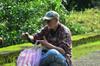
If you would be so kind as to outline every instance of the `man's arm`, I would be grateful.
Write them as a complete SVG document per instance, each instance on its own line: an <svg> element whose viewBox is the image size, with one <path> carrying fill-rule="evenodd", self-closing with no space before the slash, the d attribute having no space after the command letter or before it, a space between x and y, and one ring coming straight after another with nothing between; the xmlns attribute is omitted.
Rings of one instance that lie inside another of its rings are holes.
<svg viewBox="0 0 100 66"><path fill-rule="evenodd" d="M33 36L28 34L29 33L24 33L22 34L22 38L28 40L30 42L35 43L36 38L38 41L39 42L44 46L48 48L49 49L55 49L62 53L63 55L65 52L62 48L58 47L55 46L47 42L47 40L40 40L41 35L42 36L41 32L39 33L37 33L37 34ZM34 36L35 36L35 37L34 38Z"/></svg>
<svg viewBox="0 0 100 66"><path fill-rule="evenodd" d="M65 34L64 32L62 36L64 37L59 41L59 47L63 48L66 54L67 54L71 55L72 47L72 46L71 33L69 29L68 28L65 32Z"/></svg>
<svg viewBox="0 0 100 66"><path fill-rule="evenodd" d="M61 48L53 45L49 43L45 45L47 46L45 47L48 47L50 49L55 49L59 51L60 53L65 54L65 53L64 49Z"/></svg>
<svg viewBox="0 0 100 66"><path fill-rule="evenodd" d="M22 33L22 36L21 37L26 40L27 40L32 43L34 44L36 41L37 40L43 40L44 33L45 27L41 29L40 32L37 33L33 35L30 35L27 31L26 33Z"/></svg>
<svg viewBox="0 0 100 66"><path fill-rule="evenodd" d="M38 40L43 46L49 49L55 49L59 51L60 53L65 54L65 52L62 48L55 46L54 45L50 43L45 39L46 40Z"/></svg>
<svg viewBox="0 0 100 66"><path fill-rule="evenodd" d="M33 39L34 41L34 36L30 35L29 34L27 31L26 33L22 33L21 38L22 36L22 39L28 40L30 43Z"/></svg>

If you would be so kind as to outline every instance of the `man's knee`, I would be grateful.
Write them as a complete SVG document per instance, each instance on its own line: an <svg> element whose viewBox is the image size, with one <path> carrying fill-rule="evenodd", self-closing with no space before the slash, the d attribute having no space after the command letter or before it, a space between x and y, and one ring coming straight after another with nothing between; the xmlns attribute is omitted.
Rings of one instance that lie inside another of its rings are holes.
<svg viewBox="0 0 100 66"><path fill-rule="evenodd" d="M47 53L48 56L50 57L54 57L56 59L61 59L65 60L65 58L58 50L54 49L50 49Z"/></svg>
<svg viewBox="0 0 100 66"><path fill-rule="evenodd" d="M47 53L47 55L56 56L54 55L59 55L60 53L58 50L54 49L50 49Z"/></svg>
<svg viewBox="0 0 100 66"><path fill-rule="evenodd" d="M45 55L44 57L46 58L42 61L45 61L45 63L50 63L50 64L54 62L54 63L61 64L60 66L63 65L61 66L66 66L66 62L65 58L60 52L55 49L50 49Z"/></svg>
<svg viewBox="0 0 100 66"><path fill-rule="evenodd" d="M58 51L54 49L52 49L48 50L48 51L42 58L42 62L47 63L55 62L56 59L55 58L59 52Z"/></svg>

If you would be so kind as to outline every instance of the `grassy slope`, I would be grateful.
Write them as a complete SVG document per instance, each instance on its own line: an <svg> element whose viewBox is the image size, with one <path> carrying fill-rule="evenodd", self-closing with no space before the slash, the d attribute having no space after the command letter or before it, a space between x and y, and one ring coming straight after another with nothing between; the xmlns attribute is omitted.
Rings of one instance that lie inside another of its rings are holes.
<svg viewBox="0 0 100 66"><path fill-rule="evenodd" d="M23 43L25 44L21 44L10 46L2 48L0 48L0 52L8 51L11 52L9 51L14 51L21 50L23 46L24 47L31 47L33 45L30 43Z"/></svg>
<svg viewBox="0 0 100 66"><path fill-rule="evenodd" d="M81 57L82 56L86 55L91 52L95 51L100 50L100 41L96 41L98 42L93 42L85 44L75 47L73 47L73 59L77 59ZM28 47L27 46L29 47L33 45L30 43L25 43L23 44L15 45L7 47L1 48L0 47L0 52L9 51L14 51L21 50L23 46L24 47ZM97 35L94 33L90 33L92 34L87 34L77 35L72 37L73 40L78 40L84 38L88 38L86 37ZM11 63L3 65L6 66L13 66L11 65L15 66L15 63L13 62Z"/></svg>
<svg viewBox="0 0 100 66"><path fill-rule="evenodd" d="M16 66L15 63L7 63L9 64L4 64L4 66Z"/></svg>
<svg viewBox="0 0 100 66"><path fill-rule="evenodd" d="M78 40L84 38L86 38L100 34L98 33L88 33L86 34L76 35L72 36L72 40Z"/></svg>
<svg viewBox="0 0 100 66"><path fill-rule="evenodd" d="M87 53L91 53L91 52L100 50L100 41L96 41L96 42L91 43L93 42L89 43L75 47L73 47L73 58L76 59L77 59L83 56L89 54ZM8 64L3 65L6 66L13 66L11 65L15 66L15 63L10 63Z"/></svg>
<svg viewBox="0 0 100 66"><path fill-rule="evenodd" d="M93 42L81 45L73 48L73 58L76 59L81 58L79 57L89 54L87 53L91 53L91 52L100 50L100 41L95 41L97 42Z"/></svg>

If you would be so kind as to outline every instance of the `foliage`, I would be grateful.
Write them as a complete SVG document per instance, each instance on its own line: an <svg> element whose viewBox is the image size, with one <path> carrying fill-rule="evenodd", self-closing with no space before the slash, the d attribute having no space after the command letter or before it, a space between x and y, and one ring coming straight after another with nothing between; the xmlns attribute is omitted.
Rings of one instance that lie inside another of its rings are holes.
<svg viewBox="0 0 100 66"><path fill-rule="evenodd" d="M61 16L60 18L62 23L69 27L72 32L72 34L80 34L96 31L100 28L99 23L100 25L100 19L99 21L100 16L98 15L100 15L100 11L97 9L89 9L83 12L78 12L74 11L68 12L62 8L61 4L61 0L0 0L0 37L2 37L3 38L5 43L2 45L0 45L0 47L9 46L9 45L18 44L25 42L27 41L23 41L20 36L22 32L29 32L31 34L37 32L42 26L42 21L41 19L47 11L52 10L53 10L57 11L60 15ZM94 17L90 17L92 16L94 15ZM87 28L88 26L88 30Z"/></svg>
<svg viewBox="0 0 100 66"><path fill-rule="evenodd" d="M93 8L98 7L99 8L100 7L99 3L100 5L100 0L62 0L62 3L64 7L65 8L69 11L73 10L82 11L83 11L87 8Z"/></svg>
<svg viewBox="0 0 100 66"><path fill-rule="evenodd" d="M59 11L60 14L61 12L62 16L64 12L61 10L59 9L61 8L60 5L60 0L56 1L57 0L51 1L52 0L45 1L47 0L41 0L43 1L39 0L38 1L36 0L33 1L29 0L24 1L22 0L10 0L12 1L6 0L2 0L0 3L0 9L1 7L0 12L0 31L1 29L0 34L0 36L4 38L5 42L6 43L2 46L7 46L12 44L23 43L23 42L20 37L21 33L23 32L27 32L31 33L31 34L36 32L40 27L41 29L42 24L41 26L42 21L40 21L42 16L44 16L45 12L49 11L50 10L54 10Z"/></svg>
<svg viewBox="0 0 100 66"><path fill-rule="evenodd" d="M82 11L80 12L72 11L70 15L67 15L66 19L67 17L66 22L66 24L71 30L73 34L79 34L93 32L99 32L100 30L99 31L100 27L99 24L100 26L100 18L99 20L100 16L100 11L97 9L86 9L83 13Z"/></svg>

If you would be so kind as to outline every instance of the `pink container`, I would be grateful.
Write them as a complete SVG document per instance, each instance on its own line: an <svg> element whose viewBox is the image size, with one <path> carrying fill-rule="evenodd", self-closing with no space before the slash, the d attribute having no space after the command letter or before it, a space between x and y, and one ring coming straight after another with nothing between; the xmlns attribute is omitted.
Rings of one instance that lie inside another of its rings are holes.
<svg viewBox="0 0 100 66"><path fill-rule="evenodd" d="M21 52L17 60L17 66L39 66L41 57L42 49L43 48L35 47L34 48L26 49Z"/></svg>

